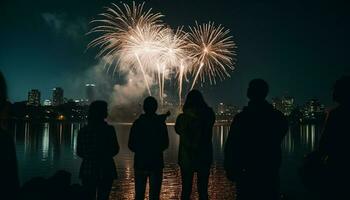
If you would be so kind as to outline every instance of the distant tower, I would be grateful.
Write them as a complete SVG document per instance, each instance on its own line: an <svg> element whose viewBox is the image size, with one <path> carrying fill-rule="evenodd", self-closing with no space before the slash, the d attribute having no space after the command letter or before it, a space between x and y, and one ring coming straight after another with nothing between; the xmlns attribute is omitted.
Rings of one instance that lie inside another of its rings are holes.
<svg viewBox="0 0 350 200"><path fill-rule="evenodd" d="M51 106L52 104L51 100L46 99L46 101L45 99L43 105L46 106Z"/></svg>
<svg viewBox="0 0 350 200"><path fill-rule="evenodd" d="M294 108L294 98L289 96L284 96L286 97L283 97L282 101L283 111L284 115L288 116L291 115L292 112Z"/></svg>
<svg viewBox="0 0 350 200"><path fill-rule="evenodd" d="M27 105L38 106L40 106L41 99L41 95L40 91L36 89L33 89L29 91L28 94L28 100Z"/></svg>
<svg viewBox="0 0 350 200"><path fill-rule="evenodd" d="M64 102L64 92L62 88L58 87L54 88L53 89L52 104L53 106L57 106L63 104Z"/></svg>
<svg viewBox="0 0 350 200"><path fill-rule="evenodd" d="M95 99L96 101L95 97L96 99L95 94L96 96L95 91L95 84L87 84L85 85L86 89L86 98L88 102L89 103L93 102Z"/></svg>
<svg viewBox="0 0 350 200"><path fill-rule="evenodd" d="M217 110L218 114L224 114L226 110L226 105L223 103L219 103Z"/></svg>

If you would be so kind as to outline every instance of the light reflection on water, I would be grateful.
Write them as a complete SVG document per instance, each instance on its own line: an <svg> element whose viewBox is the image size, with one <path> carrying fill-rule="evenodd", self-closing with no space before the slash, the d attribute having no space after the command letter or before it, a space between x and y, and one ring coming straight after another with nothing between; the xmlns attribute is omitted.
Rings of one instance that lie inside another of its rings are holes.
<svg viewBox="0 0 350 200"><path fill-rule="evenodd" d="M82 124L73 123L71 124L39 124L19 123L14 127L20 176L22 183L36 176L41 176L48 177L58 170L63 169L72 173L72 179L75 183L79 182L78 175L81 159L75 154L78 130L82 127ZM281 185L282 191L295 196L303 196L304 191L298 178L297 170L301 163L303 155L315 149L320 135L320 128L315 125L302 125L298 127L291 127L282 144L283 154L283 162L281 172ZM130 125L116 125L117 135L121 149L115 160L117 166L119 179L115 182L111 195L112 199L134 199L133 162L133 154L127 149L127 144ZM211 172L209 187L210 199L233 199L234 195L234 187L226 178L223 169L223 156L224 144L229 130L229 126L215 126L213 130L214 162ZM161 195L163 199L179 199L181 188L180 173L177 164L177 151L179 138L176 134L172 125L168 126L170 142L169 148L165 153L165 159L164 180ZM194 184L193 192L197 186Z"/></svg>

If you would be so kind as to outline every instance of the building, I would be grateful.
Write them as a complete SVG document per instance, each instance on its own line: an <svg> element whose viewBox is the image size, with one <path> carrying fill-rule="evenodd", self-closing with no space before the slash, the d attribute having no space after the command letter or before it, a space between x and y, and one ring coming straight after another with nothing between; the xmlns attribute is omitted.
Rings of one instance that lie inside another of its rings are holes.
<svg viewBox="0 0 350 200"><path fill-rule="evenodd" d="M74 103L75 103L80 106L84 106L89 105L86 99L74 99Z"/></svg>
<svg viewBox="0 0 350 200"><path fill-rule="evenodd" d="M40 91L36 89L33 89L29 91L28 94L27 105L36 106L40 106L41 99L41 95Z"/></svg>
<svg viewBox="0 0 350 200"><path fill-rule="evenodd" d="M219 103L216 110L216 117L218 122L229 122L233 119L234 115L238 113L239 111L238 107L228 104L223 103Z"/></svg>
<svg viewBox="0 0 350 200"><path fill-rule="evenodd" d="M235 106L228 104L223 103L219 103L217 107L217 115L228 115L232 116L236 114L238 112L238 108Z"/></svg>
<svg viewBox="0 0 350 200"><path fill-rule="evenodd" d="M51 106L52 104L51 100L46 99L45 101L44 99L43 105L46 106Z"/></svg>
<svg viewBox="0 0 350 200"><path fill-rule="evenodd" d="M275 109L281 111L282 113L283 107L282 109L283 105L282 107L282 102L281 98L277 97L273 98L272 99L272 104Z"/></svg>
<svg viewBox="0 0 350 200"><path fill-rule="evenodd" d="M272 104L275 109L280 111L286 116L290 116L292 112L295 107L294 102L294 98L289 96L284 96L281 98L273 98L272 100Z"/></svg>
<svg viewBox="0 0 350 200"><path fill-rule="evenodd" d="M64 102L64 92L62 88L58 87L54 88L53 89L52 100L52 104L53 106L57 106L63 104Z"/></svg>
<svg viewBox="0 0 350 200"><path fill-rule="evenodd" d="M315 119L322 118L325 113L325 107L323 104L322 105L318 99L310 99L310 100L306 102L306 103L302 109L302 113L304 118L307 119Z"/></svg>
<svg viewBox="0 0 350 200"><path fill-rule="evenodd" d="M223 103L219 103L218 107L217 108L217 114L224 114L226 109L226 105Z"/></svg>
<svg viewBox="0 0 350 200"><path fill-rule="evenodd" d="M91 84L87 84L85 85L86 89L86 96L87 102L91 103L92 102L95 100L96 100L96 88L95 84L89 83Z"/></svg>
<svg viewBox="0 0 350 200"><path fill-rule="evenodd" d="M292 112L295 107L294 102L294 98L292 97L286 96L282 98L282 100L283 114L286 116L290 116Z"/></svg>

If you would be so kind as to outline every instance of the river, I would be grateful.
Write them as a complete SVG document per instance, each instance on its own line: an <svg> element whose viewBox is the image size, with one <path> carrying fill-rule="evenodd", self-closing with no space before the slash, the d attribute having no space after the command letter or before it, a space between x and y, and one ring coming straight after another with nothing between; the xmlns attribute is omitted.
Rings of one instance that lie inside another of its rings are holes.
<svg viewBox="0 0 350 200"><path fill-rule="evenodd" d="M19 172L21 183L25 182L34 177L39 176L47 177L52 175L56 171L60 169L66 170L72 173L72 183L79 183L78 174L81 160L76 154L76 141L78 132L82 125L77 123L57 123L53 124L45 123L41 124L23 123L16 123L14 130L19 168ZM290 128L282 144L283 154L283 161L281 171L281 191L294 199L310 199L300 182L298 171L304 155L309 152L315 149L320 136L320 127L315 125L301 125L295 128ZM133 156L127 147L130 125L115 125L117 135L121 148L120 152L115 158L119 179L114 183L111 195L111 199L134 199L133 170ZM213 135L214 157L214 163L211 171L209 187L210 199L234 199L234 185L226 179L223 169L223 152L225 140L229 130L229 126L215 126ZM164 180L161 195L162 199L179 199L181 188L180 175L177 163L177 151L179 139L174 130L174 125L168 125L170 144L169 148L165 153L165 159Z"/></svg>

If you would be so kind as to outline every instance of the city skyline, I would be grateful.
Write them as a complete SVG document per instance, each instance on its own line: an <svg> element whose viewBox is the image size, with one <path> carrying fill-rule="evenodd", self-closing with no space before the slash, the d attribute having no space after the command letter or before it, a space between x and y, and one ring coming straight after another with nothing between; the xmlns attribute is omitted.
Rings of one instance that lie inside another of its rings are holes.
<svg viewBox="0 0 350 200"><path fill-rule="evenodd" d="M15 102L21 102L26 101L28 105L32 105L37 106L41 105L48 106L55 106L63 104L70 100L77 101L86 101L87 103L91 103L92 101L97 100L95 97L96 92L95 90L95 86L97 86L93 83L87 83L89 84L85 84L85 96L74 97L70 97L64 96L64 88L59 87L55 87L50 90L51 92L49 96L44 98L41 95L42 91L41 90L36 88L32 88L28 91L27 96L27 97L21 100Z"/></svg>
<svg viewBox="0 0 350 200"><path fill-rule="evenodd" d="M96 92L95 89L96 85L93 83L89 83L85 85L86 92L85 97L76 97L78 98L68 97L63 95L64 89L59 87L52 88L52 94L51 98L46 99L41 97L41 91L37 89L30 89L27 96L27 99L17 102L25 102L31 106L58 106L70 102L86 105L90 103L95 100L100 100L95 97ZM326 110L326 108L330 108L332 106L327 106L322 102L319 99L310 97L305 102L297 103L296 102L294 97L282 95L283 96L276 96L271 98L270 102L274 108L282 112L286 116L290 116L294 109L298 109L305 114L316 112L324 113ZM220 102L212 106L216 111L218 115L230 113L230 117L232 117L239 112L240 112L244 105L242 106L236 105L231 102L218 101ZM54 103L56 97L55 92L57 89L62 90L62 97L60 94L60 103ZM175 104L168 104L171 105L177 105ZM167 107L167 104L163 105Z"/></svg>

